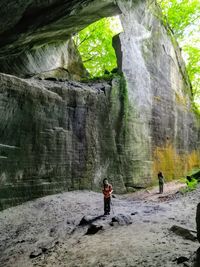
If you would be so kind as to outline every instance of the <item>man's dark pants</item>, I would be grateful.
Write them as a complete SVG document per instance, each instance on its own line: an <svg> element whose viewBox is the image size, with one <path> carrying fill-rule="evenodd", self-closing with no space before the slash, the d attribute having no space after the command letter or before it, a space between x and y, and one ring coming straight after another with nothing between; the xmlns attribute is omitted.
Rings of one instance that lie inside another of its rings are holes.
<svg viewBox="0 0 200 267"><path fill-rule="evenodd" d="M105 214L110 213L110 209L111 199L110 197L108 198L104 198L104 212Z"/></svg>
<svg viewBox="0 0 200 267"><path fill-rule="evenodd" d="M159 181L159 192L160 194L164 192L163 191L164 183L160 183Z"/></svg>

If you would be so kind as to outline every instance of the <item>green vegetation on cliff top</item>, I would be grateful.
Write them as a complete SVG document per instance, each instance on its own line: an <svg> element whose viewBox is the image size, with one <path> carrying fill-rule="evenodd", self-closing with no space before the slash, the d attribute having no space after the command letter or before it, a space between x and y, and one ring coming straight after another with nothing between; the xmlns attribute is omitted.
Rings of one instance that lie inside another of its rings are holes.
<svg viewBox="0 0 200 267"><path fill-rule="evenodd" d="M191 80L194 100L195 106L197 106L193 109L200 113L200 0L157 0L164 14L166 22L170 27L182 49L182 53L186 63L187 71ZM104 18L90 25L74 36L75 43L81 55L83 62L91 77L91 78L104 76L109 74L113 69L117 67L117 62L115 52L112 46L112 37L122 31L123 31L119 17L112 17L108 18Z"/></svg>
<svg viewBox="0 0 200 267"><path fill-rule="evenodd" d="M182 49L182 53L185 60L188 73L192 84L194 100L199 114L200 112L200 0L157 0L160 5L165 17L179 44Z"/></svg>

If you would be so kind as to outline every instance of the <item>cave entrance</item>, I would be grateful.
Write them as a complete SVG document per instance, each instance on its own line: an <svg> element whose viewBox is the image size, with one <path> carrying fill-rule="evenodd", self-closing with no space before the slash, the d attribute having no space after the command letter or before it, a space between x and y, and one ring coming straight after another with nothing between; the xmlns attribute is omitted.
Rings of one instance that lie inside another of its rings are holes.
<svg viewBox="0 0 200 267"><path fill-rule="evenodd" d="M109 17L101 19L96 22L91 24L76 34L73 38L76 46L81 56L83 63L89 74L89 78L102 77L109 76L116 72L117 72L117 59L115 50L113 47L113 37L118 35L119 33L123 32L123 29L119 15L113 17Z"/></svg>

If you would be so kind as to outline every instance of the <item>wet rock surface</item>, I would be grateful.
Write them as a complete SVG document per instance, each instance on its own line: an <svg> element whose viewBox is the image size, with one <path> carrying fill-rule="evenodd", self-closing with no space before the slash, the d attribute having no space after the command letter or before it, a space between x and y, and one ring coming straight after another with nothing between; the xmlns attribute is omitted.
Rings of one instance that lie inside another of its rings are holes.
<svg viewBox="0 0 200 267"><path fill-rule="evenodd" d="M119 161L119 156L116 150L116 141L112 131L117 131L113 121L118 119L118 114L112 115L114 110L120 106L119 89L119 80L113 83L113 90L117 93L112 98L115 104L110 105L111 91L112 85L103 81L89 86L85 84L73 81L69 82L61 82L43 81L36 79L22 79L12 76L0 74L0 81L1 85L0 94L1 113L0 124L0 134L1 138L0 151L0 209L1 209L38 197L54 193L76 189L92 189L99 188L102 181L102 176L109 176L117 191L121 192L125 191L121 174L116 175L116 170L121 168L115 164ZM98 85L105 87L105 92L99 89ZM7 116L3 115L5 112Z"/></svg>

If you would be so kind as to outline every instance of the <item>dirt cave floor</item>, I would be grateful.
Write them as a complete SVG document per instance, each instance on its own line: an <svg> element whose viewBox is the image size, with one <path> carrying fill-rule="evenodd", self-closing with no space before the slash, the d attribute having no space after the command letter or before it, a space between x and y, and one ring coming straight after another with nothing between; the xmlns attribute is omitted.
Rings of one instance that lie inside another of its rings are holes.
<svg viewBox="0 0 200 267"><path fill-rule="evenodd" d="M185 239L169 230L174 224L189 229L196 230L195 220L196 212L196 207L199 201L200 188L185 195L176 192L184 185L174 182L165 185L165 193L161 195L157 194L158 188L124 195L118 195L112 199L111 214L103 217L103 201L102 194L89 191L76 191L44 197L0 212L0 267L30 267L34 266L63 267L136 267L140 266L149 267L157 266L161 267L180 266L193 266L188 262L177 265L176 259L182 256L190 258L200 246L198 242ZM96 234L86 234L91 228L91 224L95 228ZM118 221L112 218L121 218ZM81 219L83 223L79 226Z"/></svg>

